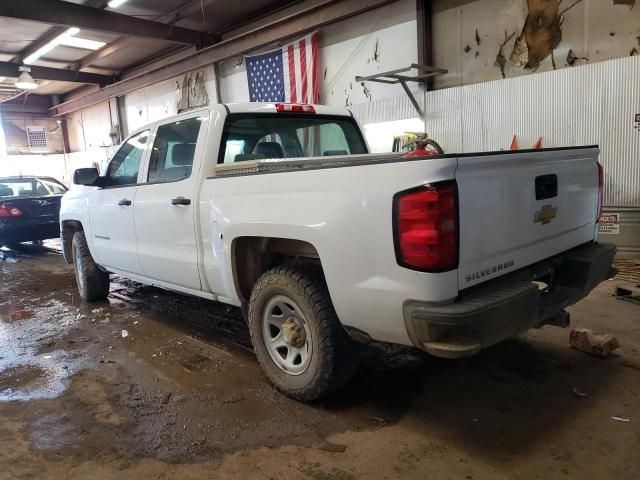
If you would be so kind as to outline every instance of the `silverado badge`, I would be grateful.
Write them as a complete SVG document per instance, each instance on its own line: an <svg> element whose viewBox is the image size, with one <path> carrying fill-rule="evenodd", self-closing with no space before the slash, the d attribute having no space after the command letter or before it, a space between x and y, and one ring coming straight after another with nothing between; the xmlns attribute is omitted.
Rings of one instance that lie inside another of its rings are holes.
<svg viewBox="0 0 640 480"><path fill-rule="evenodd" d="M551 222L557 215L557 207L553 207L550 205L544 205L541 210L535 213L534 222L535 223L541 222L543 225Z"/></svg>

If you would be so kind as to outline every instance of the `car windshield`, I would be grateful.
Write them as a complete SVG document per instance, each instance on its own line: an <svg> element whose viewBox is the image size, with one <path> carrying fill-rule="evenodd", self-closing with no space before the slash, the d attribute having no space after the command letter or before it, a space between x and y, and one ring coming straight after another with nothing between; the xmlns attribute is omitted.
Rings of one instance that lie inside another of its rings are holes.
<svg viewBox="0 0 640 480"><path fill-rule="evenodd" d="M26 178L24 179L0 179L0 198L13 198L17 197L22 198L34 197L63 194L68 189L55 181L32 179Z"/></svg>
<svg viewBox="0 0 640 480"><path fill-rule="evenodd" d="M367 153L367 147L355 121L348 117L320 115L276 113L278 114L233 114L228 117L224 128L221 152L218 163L229 163L268 158L299 158L323 156L335 156Z"/></svg>

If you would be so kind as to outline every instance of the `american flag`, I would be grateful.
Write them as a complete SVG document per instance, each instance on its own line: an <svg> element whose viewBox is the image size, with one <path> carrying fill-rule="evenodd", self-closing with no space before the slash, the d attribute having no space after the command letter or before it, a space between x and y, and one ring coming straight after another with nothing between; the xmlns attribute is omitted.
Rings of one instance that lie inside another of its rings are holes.
<svg viewBox="0 0 640 480"><path fill-rule="evenodd" d="M319 91L317 75L317 64L318 54L317 31L286 45L279 49L257 55L246 57L247 75L251 102L319 103Z"/></svg>

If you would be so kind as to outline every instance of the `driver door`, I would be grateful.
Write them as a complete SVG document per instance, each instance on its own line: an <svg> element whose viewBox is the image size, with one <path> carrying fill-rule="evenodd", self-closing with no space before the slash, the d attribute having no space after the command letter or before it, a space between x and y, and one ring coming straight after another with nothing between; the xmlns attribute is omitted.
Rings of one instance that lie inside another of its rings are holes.
<svg viewBox="0 0 640 480"><path fill-rule="evenodd" d="M94 254L97 263L106 268L134 274L143 274L138 257L133 212L139 181L140 167L148 154L150 131L146 130L135 134L125 141L112 159L107 169L104 188L96 190L90 198L89 213L93 236Z"/></svg>

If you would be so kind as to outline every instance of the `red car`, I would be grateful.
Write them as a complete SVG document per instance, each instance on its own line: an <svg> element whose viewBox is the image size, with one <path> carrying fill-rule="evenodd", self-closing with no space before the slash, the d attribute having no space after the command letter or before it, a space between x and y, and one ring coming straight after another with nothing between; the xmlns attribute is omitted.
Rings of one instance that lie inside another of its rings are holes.
<svg viewBox="0 0 640 480"><path fill-rule="evenodd" d="M49 177L6 177L0 179L0 245L8 245L31 241L38 241L58 237L60 232L59 223L59 215L61 198L68 190L61 182Z"/></svg>

